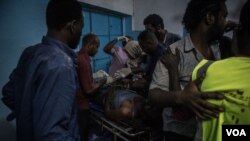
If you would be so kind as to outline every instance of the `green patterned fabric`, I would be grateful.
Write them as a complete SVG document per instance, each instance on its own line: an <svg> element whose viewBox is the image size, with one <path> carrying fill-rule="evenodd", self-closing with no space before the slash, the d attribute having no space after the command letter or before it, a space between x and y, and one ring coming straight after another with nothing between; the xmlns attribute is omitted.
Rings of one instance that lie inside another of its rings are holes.
<svg viewBox="0 0 250 141"><path fill-rule="evenodd" d="M219 105L223 106L225 109L225 111L220 113L218 118L213 118L210 120L202 121L202 130L201 135L203 141L222 141L222 125L225 124L233 125L238 124L250 124L250 64L250 58L246 57L233 57L227 59L215 62L209 66L206 72L205 78L201 85L201 91L206 92L218 92L222 93L226 98L222 100L209 100L209 102ZM193 72L192 78L194 81L197 77L197 73L201 67L209 61L203 59L196 67Z"/></svg>

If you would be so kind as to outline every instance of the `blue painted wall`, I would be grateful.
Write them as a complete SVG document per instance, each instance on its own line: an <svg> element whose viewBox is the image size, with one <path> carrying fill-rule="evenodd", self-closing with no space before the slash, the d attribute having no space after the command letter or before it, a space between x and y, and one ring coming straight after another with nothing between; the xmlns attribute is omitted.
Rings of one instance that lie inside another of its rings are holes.
<svg viewBox="0 0 250 141"><path fill-rule="evenodd" d="M0 89L7 81L9 75L13 69L16 65L21 53L23 49L30 45L40 42L42 36L46 34L45 15L45 11L47 3L47 0L5 0L1 0L0 3L0 47L1 51L0 52L0 66L1 70L0 77ZM0 102L0 141L15 141L15 126L14 122L11 123L6 121L5 119L8 113L10 112L7 107L4 106L2 102Z"/></svg>
<svg viewBox="0 0 250 141"><path fill-rule="evenodd" d="M84 16L85 26L83 31L83 35L88 34L86 33L92 32L99 37L100 41L100 45L97 53L92 59L92 68L93 72L95 72L99 70L103 70L107 72L108 72L110 65L110 64L112 57L104 52L103 49L106 44L115 38L119 36L123 35L123 27L122 16L118 14L116 14L110 11L105 10L91 6L90 8L85 7L84 10ZM78 50L81 48L82 44L81 42ZM119 44L120 42L116 43Z"/></svg>

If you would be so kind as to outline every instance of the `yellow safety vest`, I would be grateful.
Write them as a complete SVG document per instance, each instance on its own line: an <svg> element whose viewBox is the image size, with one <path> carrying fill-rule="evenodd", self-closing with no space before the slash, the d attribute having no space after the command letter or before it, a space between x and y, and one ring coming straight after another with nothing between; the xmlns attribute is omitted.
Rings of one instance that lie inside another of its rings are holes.
<svg viewBox="0 0 250 141"><path fill-rule="evenodd" d="M207 100L210 102L224 107L225 111L220 113L218 118L213 118L210 120L202 121L202 141L222 141L222 125L227 124L231 125L240 124L250 124L250 57L232 57L227 59L214 62L208 67L205 73L205 78L202 83L200 88L202 92L219 92L225 95L225 99L221 100ZM197 74L202 67L208 63L208 60L202 60L196 67L193 72L192 77L193 80L197 79Z"/></svg>

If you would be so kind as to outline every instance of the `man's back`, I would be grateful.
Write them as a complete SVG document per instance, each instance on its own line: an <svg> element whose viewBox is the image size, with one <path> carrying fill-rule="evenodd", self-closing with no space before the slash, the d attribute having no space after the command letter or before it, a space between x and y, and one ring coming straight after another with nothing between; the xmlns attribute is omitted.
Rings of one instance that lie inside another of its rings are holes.
<svg viewBox="0 0 250 141"><path fill-rule="evenodd" d="M123 47L116 47L111 49L112 57L111 65L109 69L109 74L112 76L114 76L115 72L120 69L125 67L126 63L128 59L128 57Z"/></svg>
<svg viewBox="0 0 250 141"><path fill-rule="evenodd" d="M214 91L222 93L226 98L222 100L209 100L209 102L225 107L225 111L219 114L219 118L214 118L211 120L207 120L202 122L202 140L211 141L218 141L222 140L222 124L250 124L249 118L250 114L249 106L250 90L249 83L250 85L250 74L249 76L250 68L250 57L233 57L227 59L215 62L209 66L207 70L205 79L203 81L201 86L201 90L205 92L214 92ZM196 68L193 74L193 78L195 78L199 68L205 64L207 60L203 60Z"/></svg>
<svg viewBox="0 0 250 141"><path fill-rule="evenodd" d="M35 140L50 140L64 137L73 139L77 137L77 131L74 131L76 125L76 121L72 120L75 115L74 101L76 93L77 82L75 69L73 60L74 56L72 52L64 44L49 37L44 37L42 43L28 49L23 54L18 66L13 74L14 78L12 82L13 85L7 86L14 89L13 97L16 103L14 109L17 121L17 138L22 141ZM62 127L63 126L68 129L68 132L63 135L58 135L58 133L62 133L58 127L58 121ZM8 87L2 92L4 93L8 93ZM71 113L71 115L64 115L65 112ZM68 122L63 121L64 118L68 119Z"/></svg>

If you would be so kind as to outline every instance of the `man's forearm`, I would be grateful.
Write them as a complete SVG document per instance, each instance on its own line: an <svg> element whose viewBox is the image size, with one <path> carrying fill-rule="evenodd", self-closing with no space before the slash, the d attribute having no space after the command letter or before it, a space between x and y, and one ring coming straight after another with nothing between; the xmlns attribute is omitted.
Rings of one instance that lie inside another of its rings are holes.
<svg viewBox="0 0 250 141"><path fill-rule="evenodd" d="M149 102L153 105L161 107L165 107L180 106L180 101L179 97L181 93L181 91L175 91L169 92L156 88L149 91Z"/></svg>
<svg viewBox="0 0 250 141"><path fill-rule="evenodd" d="M169 82L170 80L169 84L170 86L169 87L170 91L176 91L181 90L180 84L179 81L178 70L169 70Z"/></svg>
<svg viewBox="0 0 250 141"><path fill-rule="evenodd" d="M114 47L118 40L116 39L113 40L107 44L104 48L104 52L110 54L111 54L111 49Z"/></svg>

